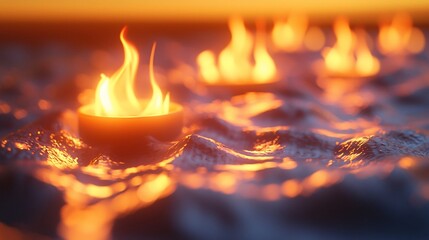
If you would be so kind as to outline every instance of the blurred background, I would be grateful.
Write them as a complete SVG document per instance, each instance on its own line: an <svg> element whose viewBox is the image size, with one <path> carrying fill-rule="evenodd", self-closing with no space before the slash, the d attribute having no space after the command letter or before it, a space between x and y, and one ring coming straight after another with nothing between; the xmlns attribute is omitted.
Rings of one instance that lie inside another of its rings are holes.
<svg viewBox="0 0 429 240"><path fill-rule="evenodd" d="M148 1L128 0L118 2L113 0L86 0L66 1L44 0L37 1L25 0L0 0L0 42L15 42L23 41L27 44L43 44L46 40L77 43L81 43L85 45L110 46L116 41L116 37L120 28L125 25L143 28L146 37L158 34L189 39L196 38L191 35L200 32L204 34L206 30L226 30L225 23L230 16L238 15L249 21L264 19L269 25L276 19L286 16L292 13L305 14L311 23L319 26L330 25L337 16L346 16L352 24L361 24L377 26L380 21L391 19L394 14L405 12L411 16L416 25L428 25L429 20L426 16L429 11L429 1L421 0L413 0L409 1L395 0L388 1L380 0L367 1L353 0L348 1L336 0L317 1L313 0L290 1L274 0L265 1L253 0L228 0L210 1L188 0L179 1L171 0Z"/></svg>
<svg viewBox="0 0 429 240"><path fill-rule="evenodd" d="M66 1L44 0L37 1L25 0L6 1L1 0L0 17L1 22L26 21L30 22L39 21L113 21L117 22L148 21L171 21L175 22L182 21L194 22L209 21L221 21L227 19L230 15L238 14L244 17L251 18L280 16L291 12L307 13L311 18L323 21L328 21L338 14L345 15L356 21L367 21L372 22L385 15L400 12L408 12L419 22L427 22L425 15L429 9L429 2L424 0L412 0L408 1L398 0L385 1L381 0L366 1L354 0L345 1L339 0L327 0L323 1L311 0L292 1L276 0L263 1L257 0L228 0L210 1L188 0L179 1L171 0L148 1L130 0L119 1L111 0L86 0Z"/></svg>

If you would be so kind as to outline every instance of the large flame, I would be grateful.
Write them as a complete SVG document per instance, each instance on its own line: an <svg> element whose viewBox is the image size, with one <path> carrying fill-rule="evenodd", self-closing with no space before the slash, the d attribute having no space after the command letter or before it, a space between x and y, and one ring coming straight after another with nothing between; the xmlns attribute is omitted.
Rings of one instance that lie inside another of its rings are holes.
<svg viewBox="0 0 429 240"><path fill-rule="evenodd" d="M390 23L381 23L380 30L378 38L378 44L381 52L385 54L400 54L408 52L413 53L419 53L424 49L425 45L425 38L423 33L420 29L413 27L412 19L409 15L405 14L397 14Z"/></svg>
<svg viewBox="0 0 429 240"><path fill-rule="evenodd" d="M369 76L378 73L380 66L378 59L371 54L366 41L366 34L363 30L355 32L351 30L347 20L343 18L339 18L334 24L334 30L337 40L336 44L331 48L325 48L322 53L325 60L325 66L328 72L341 75L362 76Z"/></svg>
<svg viewBox="0 0 429 240"><path fill-rule="evenodd" d="M124 63L110 78L101 73L101 79L98 84L96 91L95 106L95 114L101 116L145 116L167 114L169 111L169 103L170 101L168 93L164 98L160 88L155 80L153 67L154 55L156 44L153 45L150 58L149 71L150 82L152 87L153 93L151 98L148 102L142 101L138 99L134 90L135 80L136 75L139 62L139 56L137 50L125 37L126 28L123 28L121 32L120 37L124 50Z"/></svg>
<svg viewBox="0 0 429 240"><path fill-rule="evenodd" d="M220 53L217 61L214 53L210 50L206 50L200 53L197 58L197 62L199 66L201 77L208 83L213 84L222 82L226 82L232 84L255 83L263 83L273 81L276 76L276 67L274 62L266 48L264 32L262 27L258 28L257 36L254 44L252 33L251 35L247 30L241 18L231 18L229 22L229 27L232 35L230 43ZM252 51L253 51L254 62L251 61Z"/></svg>

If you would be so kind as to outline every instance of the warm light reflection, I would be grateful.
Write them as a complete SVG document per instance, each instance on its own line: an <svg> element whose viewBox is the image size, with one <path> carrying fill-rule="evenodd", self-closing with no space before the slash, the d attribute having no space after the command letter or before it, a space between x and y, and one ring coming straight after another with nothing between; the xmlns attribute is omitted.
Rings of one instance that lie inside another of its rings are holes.
<svg viewBox="0 0 429 240"><path fill-rule="evenodd" d="M229 84L264 83L274 81L276 77L276 66L273 59L269 54L266 47L265 32L262 22L257 24L257 29L256 40L246 28L242 19L238 18L231 18L229 22L229 26L231 33L231 41L220 53L217 60L215 54L209 50L205 50L198 55L196 60L199 67L201 78L206 82L210 84L226 83ZM252 52L254 61L252 63Z"/></svg>
<svg viewBox="0 0 429 240"><path fill-rule="evenodd" d="M315 191L316 190L323 187L327 187L336 183L342 179L342 174L334 171L318 170L309 176L302 182L303 192L308 195Z"/></svg>
<svg viewBox="0 0 429 240"><path fill-rule="evenodd" d="M250 92L243 95L234 96L230 101L216 101L212 103L208 104L200 105L196 110L202 113L216 114L218 117L238 126L254 126L252 121L252 117L256 116L264 112L274 109L279 108L283 104L282 100L271 93L264 93Z"/></svg>
<svg viewBox="0 0 429 240"><path fill-rule="evenodd" d="M419 53L424 49L425 45L425 37L423 33L419 28L413 27L412 19L410 15L404 13L402 14L398 14L394 16L390 23L387 22L381 23L378 38L378 45L381 52L385 54L394 54L415 53Z"/></svg>
<svg viewBox="0 0 429 240"><path fill-rule="evenodd" d="M139 56L136 48L131 43L126 40L125 36L126 28L123 28L120 35L120 38L123 45L125 55L123 64L110 78L101 73L101 79L96 89L95 110L95 114L102 116L145 116L165 114L169 112L169 93L164 97L155 79L153 65L154 60L155 44L153 45L150 58L149 71L149 75L153 93L151 99L147 102L141 101L136 95L134 88L139 61Z"/></svg>
<svg viewBox="0 0 429 240"><path fill-rule="evenodd" d="M41 98L38 102L38 107L42 110L49 110L52 106L50 102L46 100L42 99Z"/></svg>
<svg viewBox="0 0 429 240"><path fill-rule="evenodd" d="M344 142L339 145L340 149L340 153L337 157L341 159L345 162L350 162L348 163L352 164L357 160L362 157L363 153L362 148L370 141L372 136L364 136L362 137L355 137L352 139Z"/></svg>
<svg viewBox="0 0 429 240"><path fill-rule="evenodd" d="M363 168L355 173L338 169L324 169L317 170L303 177L299 172L304 173L297 166L303 163L287 157L279 161L267 161L248 164L218 164L215 169L208 170L204 166L191 171L184 171L172 168L170 172L162 171L154 173L158 166L145 165L121 169L112 169L100 166L95 167L89 166L81 168L81 174L76 175L53 168L43 167L35 171L35 176L39 179L56 187L63 191L66 203L61 210L61 221L58 234L67 239L80 239L84 238L97 239L105 239L109 238L113 222L117 217L150 205L159 199L168 196L174 192L178 184L191 189L206 189L224 194L237 194L244 197L266 201L279 201L282 197L291 198L310 195L319 190L341 182L346 174L356 174L356 176L364 176L366 171L371 177L387 169ZM288 178L278 183L259 181L263 175L279 170L278 168L286 169ZM406 169L415 165L414 159L407 157L402 157L398 164ZM99 181L87 183L88 176L96 177ZM421 194L429 196L428 191L422 188ZM18 142L18 146L25 149L25 145ZM291 178L289 176L302 176ZM152 173L147 173L148 169Z"/></svg>
<svg viewBox="0 0 429 240"><path fill-rule="evenodd" d="M337 41L333 47L324 49L322 53L324 58L325 68L328 75L332 75L356 77L360 77L371 76L379 72L380 66L378 59L373 56L368 47L366 34L362 29L355 32L351 30L347 20L343 18L338 18L334 24L334 30Z"/></svg>
<svg viewBox="0 0 429 240"><path fill-rule="evenodd" d="M209 145L192 145L193 149L199 148L203 153L193 152L197 160L188 162L190 170L180 168L181 163L174 162L180 154L190 149L187 141L174 154L158 163L128 167L122 166L117 168L102 164L82 166L76 157L59 146L55 135L50 135L52 147L42 149L47 157L47 164L55 167L43 165L40 169L36 169L35 174L38 179L54 186L64 192L65 205L61 209L58 233L64 239L109 239L115 219L148 206L173 193L177 187L192 189L202 189L214 192L218 195L225 194L248 198L252 198L264 201L285 201L281 198L298 198L312 194L327 187L340 183L348 175L381 177L398 166L405 169L413 168L417 163L415 158L402 157L397 163L390 160L391 165L386 169L387 164L374 161L374 165L358 172L352 170L365 165L363 160L369 142L379 129L378 125L363 119L358 119L346 121L335 115L327 113L323 114L329 125L319 125L320 129L312 129L312 133L318 133L330 138L336 138L335 156L329 155L327 159L322 160L301 155L301 148L294 149L294 126L276 126L266 127L258 126L255 116L280 108L284 101L272 93L247 93L233 97L227 101L218 100L207 104L199 104L195 110L207 116L215 114L219 121L225 121L232 125L241 126L228 128L234 134L235 129L242 131L237 138L228 139L229 131L221 141L240 141L245 146L239 150L203 134L194 132L189 138L194 137L209 143ZM60 132L64 140L76 149L84 148L84 143L66 132ZM13 145L20 150L32 149L32 145L17 140ZM359 104L366 95L354 99L346 97L348 104ZM304 138L303 144L313 144L312 136ZM211 161L210 154L218 152L223 153L218 155L215 161ZM105 156L98 156L95 160L102 162L110 159ZM0 143L4 149L9 142L3 139ZM429 189L421 193L429 197ZM192 168L193 164L200 164L204 166ZM375 164L383 165L380 169L374 168ZM244 131L249 139L241 138ZM361 133L360 138L355 132ZM292 157L300 154L302 157Z"/></svg>
<svg viewBox="0 0 429 240"><path fill-rule="evenodd" d="M417 163L415 159L410 157L404 157L399 160L398 164L401 168L408 169L413 167L416 166Z"/></svg>
<svg viewBox="0 0 429 240"><path fill-rule="evenodd" d="M86 171L95 173L96 175L106 177L110 176L111 180L115 179L112 184L100 185L83 183L79 177L85 176L76 176L59 171L54 168L46 169L40 168L34 173L37 178L58 188L64 192L65 204L61 210L61 221L58 229L60 236L66 239L108 239L114 219L118 216L137 209L148 206L157 200L171 194L175 189L175 183L166 173L152 174L143 174L138 176L139 180L137 186L135 185L137 177L121 180L115 175L118 174L123 177L128 176L125 170L121 170L113 176L108 173L96 169L92 170L88 167ZM99 199L98 201L90 203L94 198Z"/></svg>
<svg viewBox="0 0 429 240"><path fill-rule="evenodd" d="M0 102L0 114L8 114L11 110L11 109L10 105L4 102Z"/></svg>
<svg viewBox="0 0 429 240"><path fill-rule="evenodd" d="M298 196L301 192L302 190L302 186L299 181L292 179L294 180L288 180L282 183L281 190L284 195L291 198Z"/></svg>

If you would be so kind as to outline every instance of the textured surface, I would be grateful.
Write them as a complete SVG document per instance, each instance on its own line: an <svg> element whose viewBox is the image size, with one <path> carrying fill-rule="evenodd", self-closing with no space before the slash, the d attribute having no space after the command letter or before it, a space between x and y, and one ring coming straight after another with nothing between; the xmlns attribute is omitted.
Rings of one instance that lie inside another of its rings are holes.
<svg viewBox="0 0 429 240"><path fill-rule="evenodd" d="M80 92L95 85L100 72L111 71L120 61L120 53L111 55L107 50L88 50L74 51L66 46L51 45L32 55L30 50L21 46L5 45L0 48L0 164L0 196L0 217L0 221L13 227L17 234L37 234L69 238L102 239L110 236L116 239L152 238L223 239L264 239L305 238L330 239L351 236L370 238L427 238L429 233L429 109L428 52L408 57L381 57L382 71L378 77L365 81L358 79L320 79L311 70L311 63L320 56L315 53L274 54L282 79L281 84L270 92L248 93L232 96L227 93L214 96L196 83L197 75L193 58L200 49L187 45L160 41L157 72L164 88L168 88L174 100L185 105L185 129L177 141L167 143L149 139L141 145L142 153L136 157L110 155L109 150L90 146L78 138L75 109L84 98ZM338 81L349 88L336 88ZM180 62L164 60L182 57ZM46 214L39 211L51 205ZM21 209L11 215L10 208ZM48 224L38 221L42 217Z"/></svg>

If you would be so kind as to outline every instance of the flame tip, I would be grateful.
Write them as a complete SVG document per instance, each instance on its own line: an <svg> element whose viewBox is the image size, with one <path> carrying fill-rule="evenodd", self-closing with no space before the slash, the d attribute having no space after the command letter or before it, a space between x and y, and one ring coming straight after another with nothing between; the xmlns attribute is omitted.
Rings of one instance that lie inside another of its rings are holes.
<svg viewBox="0 0 429 240"><path fill-rule="evenodd" d="M96 90L95 109L95 114L105 116L136 116L165 114L169 112L169 96L164 98L160 89L155 80L153 65L156 42L153 44L150 58L149 75L153 93L151 98L145 107L140 99L138 99L134 90L135 77L136 77L139 60L139 56L136 47L126 39L125 35L127 31L127 26L124 26L120 34L120 39L122 43L124 51L124 60L123 64L110 78L103 74L100 75L101 77Z"/></svg>

